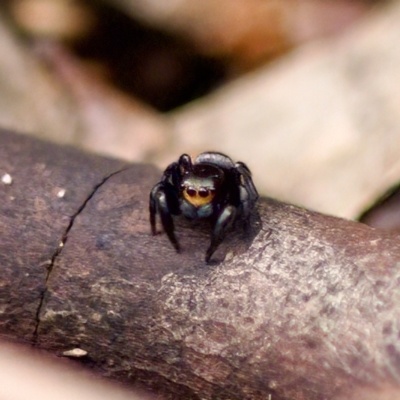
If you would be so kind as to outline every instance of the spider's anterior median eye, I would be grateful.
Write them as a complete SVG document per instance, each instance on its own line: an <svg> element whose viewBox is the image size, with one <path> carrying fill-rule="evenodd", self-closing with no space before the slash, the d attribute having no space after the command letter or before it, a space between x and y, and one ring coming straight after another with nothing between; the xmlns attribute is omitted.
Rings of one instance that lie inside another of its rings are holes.
<svg viewBox="0 0 400 400"><path fill-rule="evenodd" d="M189 188L191 187L185 189L186 194L190 197L195 197L197 195L197 191L193 188Z"/></svg>
<svg viewBox="0 0 400 400"><path fill-rule="evenodd" d="M209 196L210 194L210 190L206 188L200 188L198 192L199 196L203 198L205 198Z"/></svg>

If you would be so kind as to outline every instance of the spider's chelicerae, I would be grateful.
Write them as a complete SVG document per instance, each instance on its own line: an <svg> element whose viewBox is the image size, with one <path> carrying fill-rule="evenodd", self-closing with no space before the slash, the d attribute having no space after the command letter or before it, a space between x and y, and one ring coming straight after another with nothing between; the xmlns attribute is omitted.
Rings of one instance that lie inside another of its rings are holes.
<svg viewBox="0 0 400 400"><path fill-rule="evenodd" d="M174 231L174 224L172 216L182 214L190 219L210 219L213 223L213 229L211 235L211 242L206 254L205 261L209 262L213 254L224 239L227 232L238 218L243 218L247 223L251 211L258 197L257 191L253 183L250 170L243 162L234 162L226 155L215 152L203 152L193 162L187 154L181 155L178 161L169 165L164 172L161 181L154 186L150 194L150 220L152 235L156 235L156 214L159 213L163 228L176 251L180 252L180 246Z"/></svg>

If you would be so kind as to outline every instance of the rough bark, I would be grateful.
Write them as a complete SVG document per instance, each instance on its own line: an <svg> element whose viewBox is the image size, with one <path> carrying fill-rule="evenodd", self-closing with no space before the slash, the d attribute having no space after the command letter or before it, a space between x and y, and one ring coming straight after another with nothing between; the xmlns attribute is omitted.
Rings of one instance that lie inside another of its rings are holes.
<svg viewBox="0 0 400 400"><path fill-rule="evenodd" d="M183 249L181 254L176 254L165 235L150 236L148 217L148 193L162 173L148 165L125 165L120 162L86 154L0 130L0 174L9 173L13 179L11 186L0 183L0 266L1 270L0 303L0 334L28 342L59 355L77 347L88 352L81 360L107 377L153 389L168 399L356 399L374 391L374 399L400 398L398 384L400 377L400 237L357 223L320 214L266 198L260 201L249 232L234 231L217 252L211 265L203 263L210 226L177 219L177 230Z"/></svg>

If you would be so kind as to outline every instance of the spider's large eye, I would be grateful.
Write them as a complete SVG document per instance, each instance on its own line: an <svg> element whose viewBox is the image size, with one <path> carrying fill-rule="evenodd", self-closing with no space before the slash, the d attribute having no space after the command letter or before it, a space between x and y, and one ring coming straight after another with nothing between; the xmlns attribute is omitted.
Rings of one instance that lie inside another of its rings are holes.
<svg viewBox="0 0 400 400"><path fill-rule="evenodd" d="M185 189L185 193L190 197L195 197L197 195L197 191L193 188L189 188L191 187Z"/></svg>
<svg viewBox="0 0 400 400"><path fill-rule="evenodd" d="M203 198L205 198L209 196L210 194L210 190L206 188L200 188L198 192L198 195Z"/></svg>

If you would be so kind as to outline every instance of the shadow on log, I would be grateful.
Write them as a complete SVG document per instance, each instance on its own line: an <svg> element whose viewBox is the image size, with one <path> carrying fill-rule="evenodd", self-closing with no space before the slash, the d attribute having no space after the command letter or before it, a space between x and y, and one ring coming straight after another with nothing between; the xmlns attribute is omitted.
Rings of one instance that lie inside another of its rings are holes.
<svg viewBox="0 0 400 400"><path fill-rule="evenodd" d="M219 261L207 266L203 260L209 240L207 226L193 226L179 218L176 229L183 248L182 254L175 253L165 234L151 237L148 218L148 193L162 172L149 165L130 165L4 131L0 131L0 176L11 175L11 184L0 183L0 268L0 331L3 336L24 341L58 355L75 348L83 350L86 355L78 360L107 377L152 390L168 399L400 399L400 237L357 223L323 215L265 198L258 205L259 220L254 219L255 238L250 242L241 233L231 234L214 256Z"/></svg>

